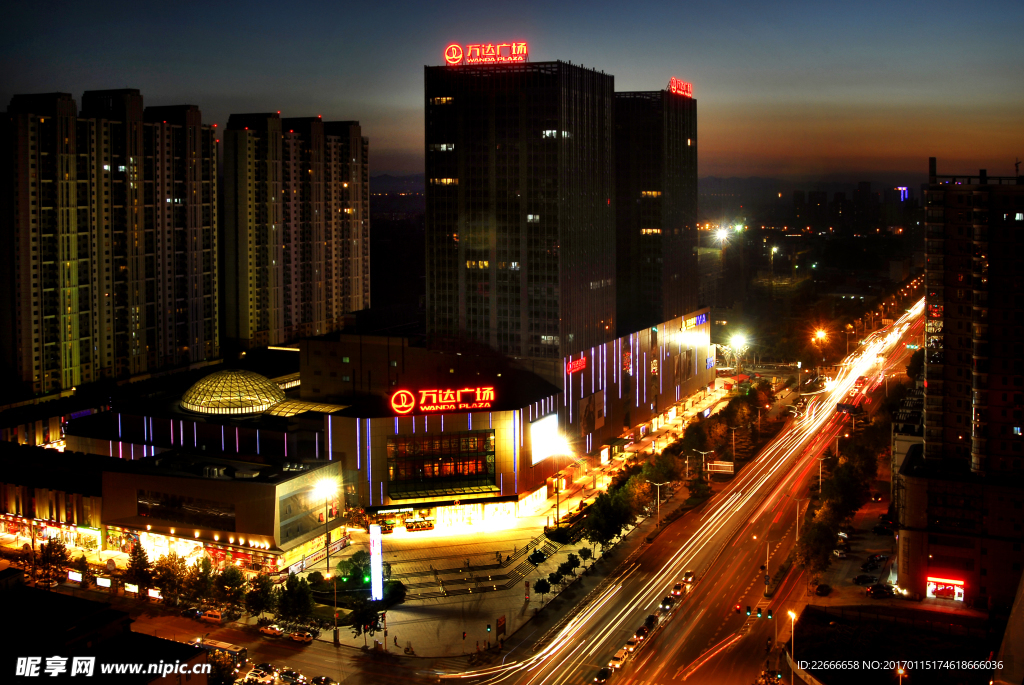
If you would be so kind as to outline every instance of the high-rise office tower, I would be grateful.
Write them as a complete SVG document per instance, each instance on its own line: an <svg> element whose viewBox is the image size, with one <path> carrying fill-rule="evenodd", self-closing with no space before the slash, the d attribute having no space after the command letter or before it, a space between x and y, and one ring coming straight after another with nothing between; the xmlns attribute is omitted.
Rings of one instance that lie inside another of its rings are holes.
<svg viewBox="0 0 1024 685"><path fill-rule="evenodd" d="M357 122L324 122L318 117L281 119L278 113L231 115L225 135L224 300L226 338L235 349L247 349L329 332L341 327L343 315L369 306L369 205L368 145Z"/></svg>
<svg viewBox="0 0 1024 685"><path fill-rule="evenodd" d="M85 92L80 113L70 94L15 95L3 120L3 248L10 261L3 280L2 331L4 365L27 393L44 393L67 389L105 377L126 377L219 357L217 278L217 153L214 127L202 125L199 109L190 105L145 108L138 89Z"/></svg>
<svg viewBox="0 0 1024 685"><path fill-rule="evenodd" d="M1024 417L1024 370L1021 359L1024 274L1024 177L988 177L984 169L977 175L939 176L934 157L930 162L925 233L924 416L924 443L909 447L896 480L899 586L917 594L959 600L978 605L1013 603L1024 565Z"/></svg>
<svg viewBox="0 0 1024 685"><path fill-rule="evenodd" d="M426 263L428 333L436 345L484 344L511 356L557 359L615 338L613 77L581 66L558 62L459 65L425 68L426 130Z"/></svg>
<svg viewBox="0 0 1024 685"><path fill-rule="evenodd" d="M620 92L615 94L617 289L618 330L621 335L655 325L695 310L698 304L697 243L697 104L690 85L673 78L667 90L644 92Z"/></svg>

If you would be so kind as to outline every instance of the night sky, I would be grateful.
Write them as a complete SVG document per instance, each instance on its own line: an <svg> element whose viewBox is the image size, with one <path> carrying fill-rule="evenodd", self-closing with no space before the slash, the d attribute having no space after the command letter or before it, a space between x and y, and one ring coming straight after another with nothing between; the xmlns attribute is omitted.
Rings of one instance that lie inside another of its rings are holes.
<svg viewBox="0 0 1024 685"><path fill-rule="evenodd" d="M928 156L940 157L940 174L986 169L993 175L1012 175L1014 156L1024 157L1024 2L729 2L632 2L540 3L509 1L394 3L392 2L263 2L9 3L0 32L0 107L15 93L64 91L79 100L84 89L139 87L147 105L193 103L202 109L205 122L225 125L230 112L281 111L283 116L323 115L324 119L359 119L371 141L371 173L415 173L423 171L423 65L440 65L446 44L528 41L531 61L563 59L614 74L616 90L662 90L673 76L692 82L699 112L700 175L819 179L898 172L925 174Z"/></svg>

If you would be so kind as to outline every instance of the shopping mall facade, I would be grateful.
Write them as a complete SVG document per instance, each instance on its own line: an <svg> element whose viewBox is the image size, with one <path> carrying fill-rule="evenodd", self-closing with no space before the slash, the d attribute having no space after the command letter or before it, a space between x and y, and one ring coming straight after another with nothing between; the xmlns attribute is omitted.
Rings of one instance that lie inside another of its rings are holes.
<svg viewBox="0 0 1024 685"><path fill-rule="evenodd" d="M172 551L192 561L208 555L216 564L233 563L252 573L306 569L324 557L329 538L332 553L348 543L347 527L353 520L411 531L448 528L472 532L474 527L515 526L515 519L539 514L556 490L565 490L577 477L621 455L623 448L675 417L683 402L712 390L715 373L707 308L600 345L561 361L562 390L516 361L490 354L447 354L416 347L404 339L337 335L303 341L298 348L281 353L300 355L300 373L272 379L249 372L222 370L203 378L182 396L135 403L71 422L66 432L67 450L116 458L118 467L103 472L101 536L102 549L123 552L140 543L154 560ZM325 495L325 482L336 489Z"/></svg>

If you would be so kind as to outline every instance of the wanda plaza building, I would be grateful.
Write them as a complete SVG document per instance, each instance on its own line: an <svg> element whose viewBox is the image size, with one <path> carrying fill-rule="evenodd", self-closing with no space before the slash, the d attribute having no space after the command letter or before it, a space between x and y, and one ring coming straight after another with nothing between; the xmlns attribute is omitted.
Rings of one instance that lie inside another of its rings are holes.
<svg viewBox="0 0 1024 685"><path fill-rule="evenodd" d="M102 475L103 549L126 551L136 540L155 558L172 551L189 559L204 555L259 571L297 570L323 559L329 531L332 552L347 544L343 512L365 513L367 520L412 530L514 525L514 519L545 513L545 501L584 470L607 462L627 444L674 418L687 400L707 390L715 378L707 309L590 348L563 360L564 391L508 358L487 351L477 355L440 352L410 345L406 339L334 334L305 341L298 348L279 353L300 356L300 373L269 379L249 371L223 370L206 375L183 394L161 396L72 421L67 430L67 450L117 458L116 467ZM338 484L337 495L326 495L316 487L325 480Z"/></svg>

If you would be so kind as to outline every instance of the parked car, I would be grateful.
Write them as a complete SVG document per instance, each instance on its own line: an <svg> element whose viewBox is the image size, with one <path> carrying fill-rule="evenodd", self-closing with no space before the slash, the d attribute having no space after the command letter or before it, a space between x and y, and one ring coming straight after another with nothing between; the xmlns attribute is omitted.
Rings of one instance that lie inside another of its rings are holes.
<svg viewBox="0 0 1024 685"><path fill-rule="evenodd" d="M284 633L280 627L276 625L269 625L260 627L259 632L266 636L281 637Z"/></svg>
<svg viewBox="0 0 1024 685"><path fill-rule="evenodd" d="M611 670L608 668L602 668L595 674L594 681L596 683L604 683L608 680L611 675Z"/></svg>
<svg viewBox="0 0 1024 685"><path fill-rule="evenodd" d="M319 676L311 679L311 685L337 685L336 681L331 678L327 676Z"/></svg>
<svg viewBox="0 0 1024 685"><path fill-rule="evenodd" d="M872 585L878 582L878 577L866 574L862 574L854 577L854 583L858 585Z"/></svg>
<svg viewBox="0 0 1024 685"><path fill-rule="evenodd" d="M657 612L654 614L649 615L645 620L645 625L648 629L652 629L657 626L660 620L660 616Z"/></svg>
<svg viewBox="0 0 1024 685"><path fill-rule="evenodd" d="M843 539L847 539L850 537L849 536L848 532L844 531L839 531L838 533L838 537Z"/></svg>
<svg viewBox="0 0 1024 685"><path fill-rule="evenodd" d="M695 572L692 570L688 570L684 572L683 581L684 583L691 584L695 582Z"/></svg>
<svg viewBox="0 0 1024 685"><path fill-rule="evenodd" d="M869 571L877 570L878 564L870 560L861 565L861 570L866 572Z"/></svg>
<svg viewBox="0 0 1024 685"><path fill-rule="evenodd" d="M268 662L256 664L254 668L268 673L272 673L276 677L280 669L272 664Z"/></svg>
<svg viewBox="0 0 1024 685"><path fill-rule="evenodd" d="M676 583L673 587L671 595L676 596L681 596L684 592L684 587L682 583Z"/></svg>
<svg viewBox="0 0 1024 685"><path fill-rule="evenodd" d="M201 615L200 620L204 622L219 624L222 623L222 613L218 610L207 610Z"/></svg>
<svg viewBox="0 0 1024 685"><path fill-rule="evenodd" d="M625 649L620 649L612 656L609 662L608 667L612 669L620 669L627 658L627 653Z"/></svg>
<svg viewBox="0 0 1024 685"><path fill-rule="evenodd" d="M245 675L244 683L252 683L260 685L274 685L275 681L275 676L259 669L254 668Z"/></svg>
<svg viewBox="0 0 1024 685"><path fill-rule="evenodd" d="M829 595L832 589L830 585L826 584L819 584L814 591L817 596L825 596Z"/></svg>
<svg viewBox="0 0 1024 685"><path fill-rule="evenodd" d="M870 501L874 502L878 502L882 501L882 497L881 493L873 492L870 495Z"/></svg>
<svg viewBox="0 0 1024 685"><path fill-rule="evenodd" d="M889 555L879 554L873 554L868 557L869 561L879 562L883 562L889 559Z"/></svg>
<svg viewBox="0 0 1024 685"><path fill-rule="evenodd" d="M201 615L201 613L198 608L193 606L188 607L184 608L180 611L180 615L184 617L196 619Z"/></svg>
<svg viewBox="0 0 1024 685"><path fill-rule="evenodd" d="M660 608L665 611L669 610L673 607L675 602L674 598L670 596L666 596L662 601L660 605Z"/></svg>
<svg viewBox="0 0 1024 685"><path fill-rule="evenodd" d="M297 631L290 634L291 640L298 642L307 644L313 642L313 637L311 633L303 631Z"/></svg>
<svg viewBox="0 0 1024 685"><path fill-rule="evenodd" d="M634 635L637 639L642 641L644 639L649 635L649 631L648 626L644 625L639 627L636 631Z"/></svg>
<svg viewBox="0 0 1024 685"><path fill-rule="evenodd" d="M833 549L833 555L840 559L847 559L847 554L844 550L838 549Z"/></svg>
<svg viewBox="0 0 1024 685"><path fill-rule="evenodd" d="M636 649L640 642L636 637L630 637L625 644L625 648L628 653L633 653Z"/></svg>
<svg viewBox="0 0 1024 685"><path fill-rule="evenodd" d="M889 586L880 584L876 584L868 588L866 592L869 597L874 598L888 598L894 596L894 590Z"/></svg>

